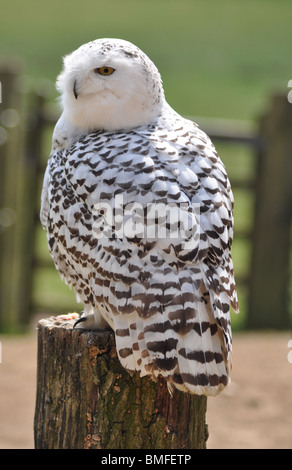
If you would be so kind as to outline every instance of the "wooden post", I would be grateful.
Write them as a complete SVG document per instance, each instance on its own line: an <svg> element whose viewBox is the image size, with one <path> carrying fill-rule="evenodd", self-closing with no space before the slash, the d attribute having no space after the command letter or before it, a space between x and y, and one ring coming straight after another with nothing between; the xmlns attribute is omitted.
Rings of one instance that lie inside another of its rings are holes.
<svg viewBox="0 0 292 470"><path fill-rule="evenodd" d="M26 328L30 320L32 293L32 276L36 210L39 205L39 188L38 163L40 159L43 136L44 124L42 116L45 102L45 89L38 93L34 92L25 97L21 89L21 68L17 62L11 62L0 65L0 78L2 86L2 102L0 106L1 123L4 127L0 129L0 248L1 252L0 261L0 331L21 331ZM6 140L1 144L1 132L5 134ZM28 105L24 108L24 101L28 101Z"/></svg>
<svg viewBox="0 0 292 470"><path fill-rule="evenodd" d="M2 101L0 108L1 125L0 129L2 137L0 144L0 247L1 254L0 259L0 330L11 330L15 331L17 327L17 312L10 306L13 298L12 286L15 286L14 280L16 255L15 257L15 240L17 221L17 195L20 155L21 155L22 137L21 121L22 117L22 98L20 87L21 67L17 61L12 60L0 64L0 79L2 86Z"/></svg>
<svg viewBox="0 0 292 470"><path fill-rule="evenodd" d="M148 377L140 378L137 373L130 374L120 364L116 351L113 332L100 332L84 331L72 328L74 320L64 322L58 316L40 321L38 325L38 356L37 391L34 428L36 449L183 449L206 448L207 432L205 417L207 400L205 396L196 396L176 391L171 398L164 380L154 382Z"/></svg>
<svg viewBox="0 0 292 470"><path fill-rule="evenodd" d="M25 123L25 130L23 150L19 162L19 175L17 189L17 218L15 228L15 242L14 255L15 259L14 282L10 289L12 293L11 298L10 308L14 313L17 329L24 329L29 323L31 318L32 304L32 288L33 266L35 246L36 223L40 223L38 215L39 210L40 190L40 181L38 172L38 168L41 160L44 130L43 114L46 98L46 89L41 92L31 92L27 97L29 103Z"/></svg>
<svg viewBox="0 0 292 470"><path fill-rule="evenodd" d="M281 329L289 327L288 299L289 285L289 262L290 234L292 202L292 105L288 101L286 96L278 95L272 98L270 109L261 122L260 135L263 142L263 146L259 156L258 176L256 186L256 199L255 216L252 251L252 263L250 281L250 293L247 328L272 328Z"/></svg>

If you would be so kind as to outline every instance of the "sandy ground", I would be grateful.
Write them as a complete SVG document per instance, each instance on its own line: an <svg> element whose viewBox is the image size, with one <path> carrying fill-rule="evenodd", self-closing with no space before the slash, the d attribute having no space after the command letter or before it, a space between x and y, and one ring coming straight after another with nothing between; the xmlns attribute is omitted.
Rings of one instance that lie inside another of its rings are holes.
<svg viewBox="0 0 292 470"><path fill-rule="evenodd" d="M288 360L288 342L291 336L288 332L282 333L264 332L266 333L243 333L234 335L234 345L232 383L228 390L217 397L208 399L207 421L209 429L208 449L271 449L292 448L292 364ZM19 337L0 335L2 354L2 362L0 366L0 449L33 449L33 423L35 399L36 369L36 354L37 350L36 331L28 335Z"/></svg>

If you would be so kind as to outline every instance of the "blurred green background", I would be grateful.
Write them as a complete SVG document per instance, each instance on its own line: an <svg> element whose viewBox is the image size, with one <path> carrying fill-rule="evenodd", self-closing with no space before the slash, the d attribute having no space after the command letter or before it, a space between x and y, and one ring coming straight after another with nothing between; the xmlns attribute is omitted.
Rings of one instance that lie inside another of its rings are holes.
<svg viewBox="0 0 292 470"><path fill-rule="evenodd" d="M291 53L292 35L292 4L290 0L125 0L53 0L47 1L25 0L1 0L0 33L1 55L14 55L22 58L27 75L37 79L48 79L54 81L62 66L62 57L84 43L100 37L119 37L133 42L152 58L162 74L167 99L178 112L187 115L198 115L244 119L252 119L262 110L268 94L275 88L285 89L292 76L292 57Z"/></svg>
<svg viewBox="0 0 292 470"><path fill-rule="evenodd" d="M185 116L203 116L252 121L256 120L266 107L270 94L275 91L288 92L287 85L292 76L292 56L291 52L292 36L292 4L291 0L128 0L69 0L35 1L1 0L0 21L0 56L20 58L28 84L36 84L47 80L53 83L62 66L62 57L88 41L102 37L116 37L128 40L136 44L155 62L162 76L167 100L176 111ZM35 301L49 308L53 300L59 307L61 313L68 307L80 310L81 306L76 307L73 293L60 281L57 273L41 268L35 276ZM249 179L254 171L252 155L248 149L221 145L216 145L231 177L240 175ZM250 195L238 190L235 194L235 228L248 229L252 225L253 203ZM234 244L233 254L236 273L244 274L248 267L250 253L248 244L241 239ZM241 288L240 295L241 316L232 318L235 328L240 328L244 325L246 310L246 292ZM47 258L48 254L44 234L40 228L37 239L37 249L39 257ZM48 135L47 156L50 147ZM53 90L53 103L57 95Z"/></svg>

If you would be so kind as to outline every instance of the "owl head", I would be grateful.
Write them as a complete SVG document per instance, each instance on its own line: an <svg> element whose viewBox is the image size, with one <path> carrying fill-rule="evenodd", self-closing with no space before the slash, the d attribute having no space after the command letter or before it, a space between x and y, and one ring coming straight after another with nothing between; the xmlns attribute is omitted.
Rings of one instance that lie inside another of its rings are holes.
<svg viewBox="0 0 292 470"><path fill-rule="evenodd" d="M103 130L115 131L131 129L149 123L160 114L164 100L164 94L160 74L153 62L138 47L127 41L118 39L99 39L83 45L69 55L64 57L63 70L57 79L57 88L61 95L61 103L63 110L63 116L66 121L82 131Z"/></svg>

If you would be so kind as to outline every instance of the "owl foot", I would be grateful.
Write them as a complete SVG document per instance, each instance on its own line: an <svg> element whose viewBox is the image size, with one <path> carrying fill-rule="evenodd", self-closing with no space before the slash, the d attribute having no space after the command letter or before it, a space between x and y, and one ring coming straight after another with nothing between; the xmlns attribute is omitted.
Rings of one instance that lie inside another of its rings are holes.
<svg viewBox="0 0 292 470"><path fill-rule="evenodd" d="M87 316L82 316L78 319L76 321L74 324L73 328L82 329L94 330L98 329L100 329L96 327L95 319L93 314L91 314Z"/></svg>
<svg viewBox="0 0 292 470"><path fill-rule="evenodd" d="M73 328L91 330L99 330L103 331L109 328L109 326L105 320L99 315L93 314L84 315L84 312L81 312L81 314L80 318L78 318L74 324Z"/></svg>

